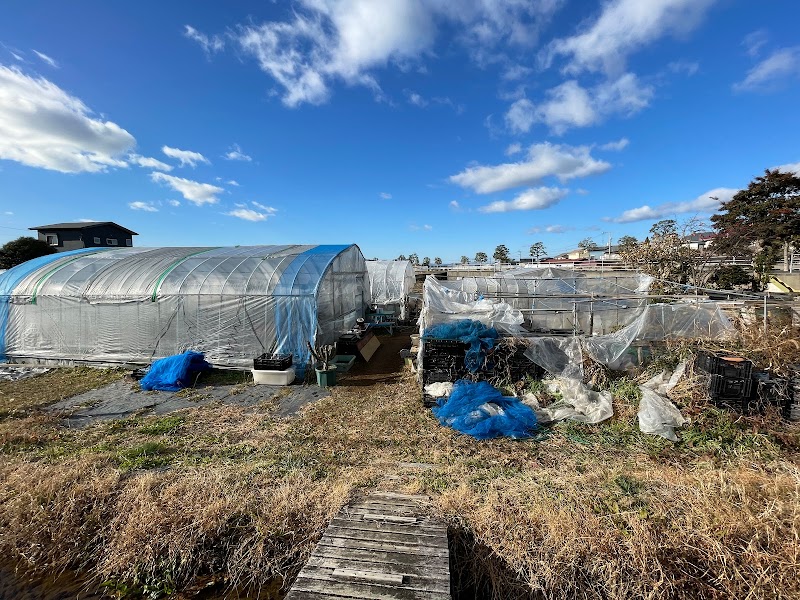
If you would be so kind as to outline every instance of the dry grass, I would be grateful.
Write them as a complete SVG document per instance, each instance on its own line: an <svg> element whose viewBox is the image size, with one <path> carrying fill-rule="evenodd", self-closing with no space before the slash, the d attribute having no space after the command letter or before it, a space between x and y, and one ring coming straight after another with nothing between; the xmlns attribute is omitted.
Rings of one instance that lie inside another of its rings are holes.
<svg viewBox="0 0 800 600"><path fill-rule="evenodd" d="M533 440L479 442L439 426L429 412L422 409L415 380L405 375L400 382L349 387L346 381L292 420L275 420L267 403L253 408L205 406L169 415L97 424L79 431L61 429L53 419L21 405L0 426L0 549L30 568L53 572L67 569L90 573L119 595L169 596L208 576L235 586L259 587L283 576L289 582L307 557L328 521L353 494L375 488L431 494L440 515L479 544L472 567L483 575L495 597L540 595L550 598L800 598L800 478L796 426L743 420L700 406L679 445L639 433L636 423L636 383L597 371L614 395L616 417L597 426L562 423ZM432 463L432 470L400 469L399 461ZM54 401L43 392L31 396L36 405Z"/></svg>

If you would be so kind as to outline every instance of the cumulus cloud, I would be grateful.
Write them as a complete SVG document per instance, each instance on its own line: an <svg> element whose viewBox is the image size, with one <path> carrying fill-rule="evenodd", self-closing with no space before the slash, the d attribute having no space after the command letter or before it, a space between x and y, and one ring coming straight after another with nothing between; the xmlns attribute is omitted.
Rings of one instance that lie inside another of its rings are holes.
<svg viewBox="0 0 800 600"><path fill-rule="evenodd" d="M489 213L525 210L539 210L547 208L558 203L569 193L569 189L553 187L540 187L526 190L521 193L510 201L495 201L485 206L479 208L480 212Z"/></svg>
<svg viewBox="0 0 800 600"><path fill-rule="evenodd" d="M50 66L54 68L59 68L58 63L54 59L47 55L43 53L33 49L33 53L37 55L37 57Z"/></svg>
<svg viewBox="0 0 800 600"><path fill-rule="evenodd" d="M241 185L235 180L228 180L226 183L229 185L236 187L238 187Z"/></svg>
<svg viewBox="0 0 800 600"><path fill-rule="evenodd" d="M180 193L187 200L197 205L214 204L218 202L218 195L225 191L223 188L206 183L203 183L165 174L160 172L156 172L149 174L152 181L165 184L172 189Z"/></svg>
<svg viewBox="0 0 800 600"><path fill-rule="evenodd" d="M794 46L778 50L749 70L744 80L733 85L733 89L738 92L759 91L771 91L779 87L788 80L800 77L800 46Z"/></svg>
<svg viewBox="0 0 800 600"><path fill-rule="evenodd" d="M16 67L0 66L0 159L11 160L30 166L68 173L105 171L109 167L126 167L126 163L120 156L128 152L136 143L132 135L113 122L94 118L89 108L79 99L69 94L47 79L28 76Z"/></svg>
<svg viewBox="0 0 800 600"><path fill-rule="evenodd" d="M457 212L461 210L461 207L458 201L454 200L451 200L449 204L450 209Z"/></svg>
<svg viewBox="0 0 800 600"><path fill-rule="evenodd" d="M795 163L791 163L778 166L773 168L782 172L786 172L793 173L800 176L800 162Z"/></svg>
<svg viewBox="0 0 800 600"><path fill-rule="evenodd" d="M522 151L522 145L519 143L511 143L506 149L504 153L507 156L512 156L517 154Z"/></svg>
<svg viewBox="0 0 800 600"><path fill-rule="evenodd" d="M168 172L172 170L172 166L168 164L151 157L146 157L135 154L130 154L128 157L128 162L132 163L145 168Z"/></svg>
<svg viewBox="0 0 800 600"><path fill-rule="evenodd" d="M180 201L172 199L173 200L168 200L168 204L173 207L178 207L181 205Z"/></svg>
<svg viewBox="0 0 800 600"><path fill-rule="evenodd" d="M571 227L567 227L560 225L550 225L545 228L546 233L560 234L572 229Z"/></svg>
<svg viewBox="0 0 800 600"><path fill-rule="evenodd" d="M224 156L225 160L230 160L248 162L252 162L252 157L243 153L240 148L238 144L233 144L229 150Z"/></svg>
<svg viewBox="0 0 800 600"><path fill-rule="evenodd" d="M127 205L133 210L139 210L147 212L158 212L159 209L151 202L135 201L136 202L131 202Z"/></svg>
<svg viewBox="0 0 800 600"><path fill-rule="evenodd" d="M713 188L693 200L680 202L668 202L653 206L645 205L624 211L621 216L607 220L619 223L626 223L638 221L660 219L677 214L688 213L712 213L717 211L721 205L730 200L739 190L735 188Z"/></svg>
<svg viewBox="0 0 800 600"><path fill-rule="evenodd" d="M177 160L180 162L180 166L183 167L188 165L194 168L199 163L210 164L210 161L200 153L192 151L173 148L166 145L162 147L162 152L169 157Z"/></svg>
<svg viewBox="0 0 800 600"><path fill-rule="evenodd" d="M428 101L423 98L420 94L407 90L406 92L408 103L422 108L428 106Z"/></svg>
<svg viewBox="0 0 800 600"><path fill-rule="evenodd" d="M222 50L225 44L223 38L218 35L209 36L201 32L189 25L185 25L184 36L198 43L203 49L207 56L208 56Z"/></svg>
<svg viewBox="0 0 800 600"><path fill-rule="evenodd" d="M547 177L556 177L563 182L568 180L602 173L610 169L611 165L607 162L593 158L590 146L581 146L555 145L547 142L530 145L525 159L518 162L501 164L494 166L473 166L449 178L450 182L465 188L469 188L481 195L529 185L536 183Z"/></svg>
<svg viewBox="0 0 800 600"><path fill-rule="evenodd" d="M549 65L556 57L565 56L567 61L564 71L570 73L579 73L583 71L617 73L624 71L628 55L640 48L650 44L667 35L684 35L698 26L715 0L630 0L612 0L605 3L599 16L588 24L584 31L573 36L556 40L550 44L543 56L544 63Z"/></svg>
<svg viewBox="0 0 800 600"><path fill-rule="evenodd" d="M235 39L242 50L256 59L261 69L283 88L282 102L291 108L303 103L322 104L329 98L331 85L336 81L369 87L380 98L382 93L374 74L375 69L392 64L406 70L431 52L439 26L448 24L458 26L457 40L467 46L474 58L483 61L497 44L529 45L535 40L539 27L563 4L563 0L522 1L518 0L459 0L424 2L416 0L385 0L381 2L370 0L299 0L289 19L241 26L235 33Z"/></svg>
<svg viewBox="0 0 800 600"><path fill-rule="evenodd" d="M575 80L569 80L547 91L542 102L535 104L527 98L520 99L513 103L505 115L506 126L514 133L527 133L535 123L546 124L555 135L560 135L570 128L594 125L616 115L625 117L633 115L649 105L654 93L651 86L643 85L633 73L626 73L616 78L605 81L590 88L585 88Z"/></svg>

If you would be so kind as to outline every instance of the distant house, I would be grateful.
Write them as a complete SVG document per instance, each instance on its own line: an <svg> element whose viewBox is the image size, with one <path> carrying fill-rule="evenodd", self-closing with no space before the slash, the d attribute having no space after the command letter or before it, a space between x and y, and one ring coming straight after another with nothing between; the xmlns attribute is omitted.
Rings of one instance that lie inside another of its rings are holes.
<svg viewBox="0 0 800 600"><path fill-rule="evenodd" d="M588 259L597 260L616 260L620 259L619 250L619 246L611 245L609 253L609 246L594 246L587 249L580 248L572 250L558 256L559 259L572 260L584 260Z"/></svg>
<svg viewBox="0 0 800 600"><path fill-rule="evenodd" d="M688 247L692 250L703 250L708 248L712 245L717 234L713 232L700 232L696 233L693 233L687 236L683 240L683 245Z"/></svg>
<svg viewBox="0 0 800 600"><path fill-rule="evenodd" d="M38 232L38 239L46 242L59 252L91 247L107 247L122 246L133 247L133 237L138 233L112 222L76 222L74 223L60 223L31 227L30 230Z"/></svg>

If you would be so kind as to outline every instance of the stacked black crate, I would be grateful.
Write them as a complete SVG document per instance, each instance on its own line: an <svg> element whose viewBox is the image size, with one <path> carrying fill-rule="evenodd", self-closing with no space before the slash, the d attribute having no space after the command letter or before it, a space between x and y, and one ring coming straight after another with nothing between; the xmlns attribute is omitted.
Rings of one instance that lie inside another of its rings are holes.
<svg viewBox="0 0 800 600"><path fill-rule="evenodd" d="M422 346L421 372L423 388L431 383L444 382L454 382L466 374L465 358L468 345L457 340L424 339ZM435 400L423 392L423 403L427 406L435 405Z"/></svg>
<svg viewBox="0 0 800 600"><path fill-rule="evenodd" d="M751 394L753 382L752 373L752 361L740 357L719 355L701 350L696 359L695 366L710 374L708 391L709 397L716 406L730 409L743 413L748 413L752 411L751 400Z"/></svg>

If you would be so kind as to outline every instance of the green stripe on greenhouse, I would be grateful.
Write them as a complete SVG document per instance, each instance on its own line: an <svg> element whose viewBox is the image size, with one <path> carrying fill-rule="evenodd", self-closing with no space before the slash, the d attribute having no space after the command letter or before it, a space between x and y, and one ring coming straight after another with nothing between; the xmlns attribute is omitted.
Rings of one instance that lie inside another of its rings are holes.
<svg viewBox="0 0 800 600"><path fill-rule="evenodd" d="M94 252L87 252L78 256L76 256L62 263L57 265L45 273L37 282L35 286L31 301L31 304L36 304L37 295L41 287L47 279L62 268L88 255L96 254L110 249L112 248L98 250Z"/></svg>
<svg viewBox="0 0 800 600"><path fill-rule="evenodd" d="M165 278L176 268L181 264L190 258L200 254L220 249L222 247L212 247L214 248L209 248L192 253L177 260L166 269L164 271L157 280L151 297L151 301L155 302L157 299L158 292Z"/></svg>

